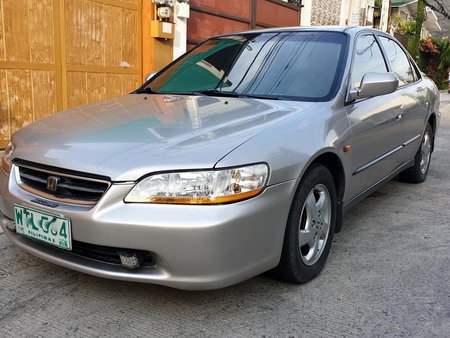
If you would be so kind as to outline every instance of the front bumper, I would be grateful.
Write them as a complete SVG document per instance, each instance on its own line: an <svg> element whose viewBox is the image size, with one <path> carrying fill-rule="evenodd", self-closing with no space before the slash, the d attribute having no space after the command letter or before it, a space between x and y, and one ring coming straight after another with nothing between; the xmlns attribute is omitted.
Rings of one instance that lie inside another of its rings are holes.
<svg viewBox="0 0 450 338"><path fill-rule="evenodd" d="M3 216L13 220L14 204L19 204L55 214L60 214L72 220L72 240L103 246L149 251L155 255L155 266L143 266L137 270L131 271L124 269L120 265L103 262L58 249L27 238L13 232L4 227L5 233L12 242L34 255L53 263L82 272L101 277L130 281L154 283L182 289L213 289L231 285L266 271L276 266L280 258L286 221L295 187L297 181L291 181L269 187L260 195L254 198L234 204L208 206L138 204L127 204L122 201L133 185L112 185L96 206L90 207L66 204L60 204L55 209L31 202L37 197L17 186L15 179L2 172L0 176L0 210Z"/></svg>

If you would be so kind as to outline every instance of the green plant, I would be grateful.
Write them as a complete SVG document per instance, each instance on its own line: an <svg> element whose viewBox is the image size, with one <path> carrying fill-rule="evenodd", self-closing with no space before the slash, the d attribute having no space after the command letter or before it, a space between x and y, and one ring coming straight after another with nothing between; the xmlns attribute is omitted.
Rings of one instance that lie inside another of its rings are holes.
<svg viewBox="0 0 450 338"><path fill-rule="evenodd" d="M419 57L420 52L419 48L420 40L421 35L422 25L425 19L425 5L424 0L418 0L417 7L416 22L412 46L412 56L416 59L420 58Z"/></svg>
<svg viewBox="0 0 450 338"><path fill-rule="evenodd" d="M437 86L441 89L447 89L447 84L443 81L446 80L448 75L447 70L450 65L450 43L448 39L437 39L433 37L421 39L419 47L420 55L419 65L430 78L433 79Z"/></svg>
<svg viewBox="0 0 450 338"><path fill-rule="evenodd" d="M374 10L373 17L375 18L379 18L381 16L381 12L382 2L384 0L375 0Z"/></svg>
<svg viewBox="0 0 450 338"><path fill-rule="evenodd" d="M442 53L441 52L438 45L434 43L434 42L432 38L425 38L420 41L419 48L419 50L422 54L434 56L438 56Z"/></svg>
<svg viewBox="0 0 450 338"><path fill-rule="evenodd" d="M443 45L441 49L440 61L439 66L440 69L447 70L450 66L450 42L447 38L447 40L441 40Z"/></svg>
<svg viewBox="0 0 450 338"><path fill-rule="evenodd" d="M413 37L415 32L416 26L416 25L415 21L409 20L404 19L401 15L400 13L396 13L393 19L393 26L396 32L400 34L405 35L409 37Z"/></svg>

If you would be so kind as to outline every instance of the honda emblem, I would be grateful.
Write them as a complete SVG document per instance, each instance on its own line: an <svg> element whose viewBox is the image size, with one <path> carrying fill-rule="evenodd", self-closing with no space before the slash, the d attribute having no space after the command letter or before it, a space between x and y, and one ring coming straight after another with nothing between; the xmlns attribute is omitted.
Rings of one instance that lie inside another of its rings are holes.
<svg viewBox="0 0 450 338"><path fill-rule="evenodd" d="M47 190L52 191L56 191L60 182L60 178L58 177L53 176L49 176L47 179Z"/></svg>

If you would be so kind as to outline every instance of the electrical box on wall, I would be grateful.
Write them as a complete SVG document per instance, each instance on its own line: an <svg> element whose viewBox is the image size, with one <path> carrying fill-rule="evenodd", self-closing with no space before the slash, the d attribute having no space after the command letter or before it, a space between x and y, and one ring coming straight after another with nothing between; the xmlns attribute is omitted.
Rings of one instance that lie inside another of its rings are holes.
<svg viewBox="0 0 450 338"><path fill-rule="evenodd" d="M178 2L175 7L177 17L182 18L189 18L190 16L190 6L188 3L184 2Z"/></svg>
<svg viewBox="0 0 450 338"><path fill-rule="evenodd" d="M151 21L150 33L151 37L158 38L170 39L174 39L175 26L174 24L170 22L166 22L157 20L152 20L154 21Z"/></svg>
<svg viewBox="0 0 450 338"><path fill-rule="evenodd" d="M152 0L154 8L153 9L154 17L151 22L150 33L151 37L158 38L170 39L174 39L175 26L173 22L173 8L175 4L175 0Z"/></svg>

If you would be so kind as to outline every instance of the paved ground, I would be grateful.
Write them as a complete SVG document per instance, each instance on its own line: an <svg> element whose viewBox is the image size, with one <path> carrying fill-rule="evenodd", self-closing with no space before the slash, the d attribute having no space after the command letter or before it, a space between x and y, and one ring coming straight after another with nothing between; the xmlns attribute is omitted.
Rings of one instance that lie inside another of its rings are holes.
<svg viewBox="0 0 450 338"><path fill-rule="evenodd" d="M85 275L43 262L15 248L0 233L0 336L73 336L77 337L108 336L147 336L151 337L168 336L282 337L387 336L450 337L450 146L450 96L445 93L442 98L447 102L443 110L442 123L428 179L423 185L413 185L392 181L352 210L346 218L342 232L336 236L328 262L322 274L308 285L298 286L283 284L264 274L230 288L206 292L185 292L158 286L105 280Z"/></svg>

